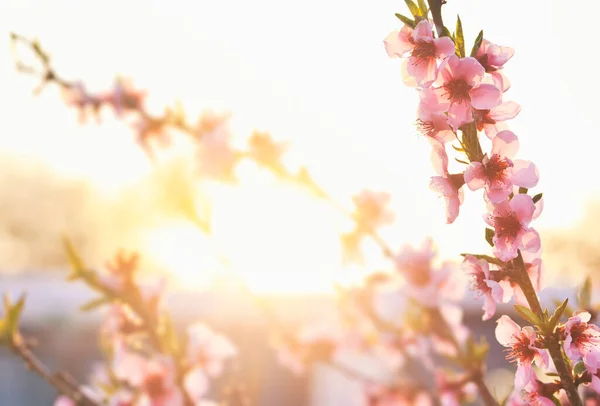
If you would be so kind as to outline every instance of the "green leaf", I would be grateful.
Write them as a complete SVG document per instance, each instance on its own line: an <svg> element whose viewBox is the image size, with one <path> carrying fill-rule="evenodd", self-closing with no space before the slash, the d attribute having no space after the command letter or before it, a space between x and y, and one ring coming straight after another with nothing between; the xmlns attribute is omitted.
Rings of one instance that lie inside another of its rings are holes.
<svg viewBox="0 0 600 406"><path fill-rule="evenodd" d="M67 258L72 268L73 273L68 276L67 279L70 280L78 279L79 275L80 275L82 270L85 268L83 263L74 246L71 242L67 236L63 237L63 242L64 248L66 252Z"/></svg>
<svg viewBox="0 0 600 406"><path fill-rule="evenodd" d="M589 309L591 306L591 299L592 281L590 276L588 275L585 280L578 294L578 304L581 309Z"/></svg>
<svg viewBox="0 0 600 406"><path fill-rule="evenodd" d="M476 38L472 49L470 55L471 57L475 57L477 55L477 51L478 52L483 40L483 30L481 30Z"/></svg>
<svg viewBox="0 0 600 406"><path fill-rule="evenodd" d="M560 375L558 373L554 372L546 372L545 375L553 377L559 377Z"/></svg>
<svg viewBox="0 0 600 406"><path fill-rule="evenodd" d="M463 160L456 158L455 159L456 161L463 164L469 165L469 162L467 162Z"/></svg>
<svg viewBox="0 0 600 406"><path fill-rule="evenodd" d="M497 265L502 267L506 265L504 262L499 259L495 257L489 256L490 255L477 254L461 253L460 255L464 257L468 255L474 256L478 259L482 259L488 262L489 263Z"/></svg>
<svg viewBox="0 0 600 406"><path fill-rule="evenodd" d="M81 306L80 307L80 311L85 312L95 310L95 309L111 302L110 298L105 297L101 297L92 300Z"/></svg>
<svg viewBox="0 0 600 406"><path fill-rule="evenodd" d="M518 192L520 194L526 194L528 193L528 189L523 187L519 187Z"/></svg>
<svg viewBox="0 0 600 406"><path fill-rule="evenodd" d="M405 0L405 2L414 18L421 15L420 8L411 0Z"/></svg>
<svg viewBox="0 0 600 406"><path fill-rule="evenodd" d="M420 11L420 15L423 16L427 16L427 14L429 10L428 6L425 0L418 0L418 4Z"/></svg>
<svg viewBox="0 0 600 406"><path fill-rule="evenodd" d="M553 315L548 322L547 329L548 327L548 331L554 331L554 329L560 320L568 304L568 298L562 302L562 303L556 310Z"/></svg>
<svg viewBox="0 0 600 406"><path fill-rule="evenodd" d="M533 198L533 202L536 203L542 198L543 194L544 193L538 193L540 194L536 194Z"/></svg>
<svg viewBox="0 0 600 406"><path fill-rule="evenodd" d="M493 238L495 234L494 230L490 228L486 228L485 231L485 238L489 245L493 247L494 246L493 239Z"/></svg>
<svg viewBox="0 0 600 406"><path fill-rule="evenodd" d="M573 372L576 374L580 374L586 371L587 370L585 365L583 361L579 361L573 368Z"/></svg>
<svg viewBox="0 0 600 406"><path fill-rule="evenodd" d="M10 296L7 294L4 295L4 319L2 320L1 331L3 338L9 340L17 333L19 325L20 319L21 314L23 309L26 297L26 293L23 293L14 305L11 302Z"/></svg>
<svg viewBox="0 0 600 406"><path fill-rule="evenodd" d="M416 25L415 21L401 14L397 13L394 15L405 24L410 27L414 29L416 26Z"/></svg>
<svg viewBox="0 0 600 406"><path fill-rule="evenodd" d="M514 307L518 314L525 320L535 325L539 325L542 324L542 320L532 311L528 308L524 306L516 304Z"/></svg>
<svg viewBox="0 0 600 406"><path fill-rule="evenodd" d="M461 58L466 56L465 55L465 51L464 36L463 32L462 23L460 18L457 14L456 30L454 35L456 52L457 56Z"/></svg>
<svg viewBox="0 0 600 406"><path fill-rule="evenodd" d="M451 144L452 148L457 151L460 152L465 152L463 148L462 147L458 147L453 144Z"/></svg>

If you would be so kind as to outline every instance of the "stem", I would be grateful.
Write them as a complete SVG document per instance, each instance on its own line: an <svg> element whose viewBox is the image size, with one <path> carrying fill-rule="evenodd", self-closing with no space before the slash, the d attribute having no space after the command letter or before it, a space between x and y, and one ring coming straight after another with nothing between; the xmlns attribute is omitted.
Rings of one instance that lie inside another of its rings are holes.
<svg viewBox="0 0 600 406"><path fill-rule="evenodd" d="M572 406L583 406L578 393L577 388L574 382L570 367L566 364L559 340L554 331L543 331L545 336L547 347L561 380L562 385ZM534 288L528 275L524 261L520 251L514 262L517 267L518 276L517 281L523 292L527 300L532 311L543 320L543 315L540 303Z"/></svg>
<svg viewBox="0 0 600 406"><path fill-rule="evenodd" d="M471 381L476 385L479 392L481 396L483 403L487 406L499 406L499 404L493 396L489 390L489 389L485 383L481 374L477 374L472 377Z"/></svg>
<svg viewBox="0 0 600 406"><path fill-rule="evenodd" d="M66 375L59 373L52 373L35 355L27 346L22 336L18 334L11 339L9 347L12 351L19 356L25 363L27 368L33 371L58 390L62 394L75 401L77 405L84 406L99 406L99 404L90 398L80 390L78 385L71 380L73 378L65 379Z"/></svg>
<svg viewBox="0 0 600 406"><path fill-rule="evenodd" d="M443 37L444 30L444 26L441 12L441 8L444 3L445 5L445 0L428 0L428 3L436 29L439 38Z"/></svg>

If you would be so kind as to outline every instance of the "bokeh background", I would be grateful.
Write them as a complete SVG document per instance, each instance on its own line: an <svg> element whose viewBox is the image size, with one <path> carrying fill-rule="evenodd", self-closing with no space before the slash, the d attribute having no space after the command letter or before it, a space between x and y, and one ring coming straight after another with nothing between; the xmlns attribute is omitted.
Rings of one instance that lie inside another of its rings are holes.
<svg viewBox="0 0 600 406"><path fill-rule="evenodd" d="M66 232L78 246L89 264L100 265L120 248L141 251L147 272L169 275L173 307L181 311L181 321L209 317L235 337L251 337L241 347L261 349L253 360L245 360L239 368L252 368L263 394L259 404L276 404L293 392L294 404L338 404L315 395L323 380L282 375L268 347L256 334L242 334L244 327L260 333L261 318L240 315L251 310L221 287L234 274L258 293L268 295L290 318L307 319L332 302L333 283L355 279L367 271L388 266L367 243L365 266L343 266L339 236L349 225L334 209L249 163L238 168L240 184L233 186L192 178L186 164L190 157L184 146L175 147L155 166L138 146L130 129L110 114L102 114L102 123L78 124L76 112L63 106L58 89L49 86L38 96L31 95L38 81L15 71L8 32L39 38L63 77L83 80L91 90L109 88L117 74L132 78L136 86L148 90L150 107L158 112L178 99L191 117L208 110L231 114L230 127L234 142L243 144L253 130L268 131L275 139L288 142L287 165L306 165L320 185L345 206L363 188L390 192L397 221L381 233L391 245L417 244L428 235L436 239L442 258L457 259L460 252L486 250L480 213L485 209L479 194L469 193L456 223L445 226L443 202L427 187L431 173L428 142L418 136L414 124L417 95L401 83L399 60L389 60L383 48L383 37L401 25L393 13L405 13L404 2L388 0L376 2L240 0L206 1L153 1L1 0L0 5L0 155L0 291L30 290L26 318L54 362L71 362L83 377L95 355L93 337L94 320L77 316L77 307L86 300L85 287L64 283L66 264L60 238ZM593 0L578 1L449 0L443 11L449 27L459 11L469 47L480 28L495 43L515 47L516 53L505 69L513 85L504 99L518 101L524 107L510 127L521 139L520 157L535 161L542 175L536 192L544 192L545 210L535 224L544 239L545 285L569 289L581 283L586 274L596 275L600 258L598 229L599 185L595 177L600 125L596 116L600 84L596 79L595 29L600 4ZM32 378L5 352L0 352L1 375L14 377L0 380L0 404L50 404L54 392ZM181 200L192 196L198 211L211 216L213 227L210 239L196 228L182 209ZM225 270L215 254L225 254L232 264ZM477 326L488 335L494 323Z"/></svg>

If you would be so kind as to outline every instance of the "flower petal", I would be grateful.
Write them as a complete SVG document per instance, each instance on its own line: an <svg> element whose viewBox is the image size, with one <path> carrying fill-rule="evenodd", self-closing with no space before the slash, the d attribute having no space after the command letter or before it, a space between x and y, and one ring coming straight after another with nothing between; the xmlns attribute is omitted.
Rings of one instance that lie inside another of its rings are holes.
<svg viewBox="0 0 600 406"><path fill-rule="evenodd" d="M536 186L539 180L539 172L535 164L530 161L520 160L514 160L513 163L514 165L511 180L513 184L522 187L528 188L532 188Z"/></svg>
<svg viewBox="0 0 600 406"><path fill-rule="evenodd" d="M502 94L500 90L496 87L492 85L488 84L481 84L481 85L470 90L469 94L471 99L471 103L474 108L482 110L489 110L501 104L502 100Z"/></svg>
<svg viewBox="0 0 600 406"><path fill-rule="evenodd" d="M514 342L516 338L520 335L521 331L521 327L516 323L507 315L502 315L497 321L497 326L495 330L495 335L498 342L505 347L510 347Z"/></svg>

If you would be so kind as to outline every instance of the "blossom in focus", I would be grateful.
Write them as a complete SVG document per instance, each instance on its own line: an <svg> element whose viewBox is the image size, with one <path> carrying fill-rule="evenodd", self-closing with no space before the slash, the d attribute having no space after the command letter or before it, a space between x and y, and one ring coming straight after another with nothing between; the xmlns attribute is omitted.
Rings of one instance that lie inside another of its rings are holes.
<svg viewBox="0 0 600 406"><path fill-rule="evenodd" d="M494 246L493 250L496 257L503 261L508 261L518 257L518 250L537 252L540 248L541 244L539 235L535 229L528 226L532 219L535 209L535 205L531 196L524 194L518 194L509 201L504 201L494 206L493 213L484 216L485 221L494 228L494 235L493 240Z"/></svg>
<svg viewBox="0 0 600 406"><path fill-rule="evenodd" d="M503 315L497 321L497 326L495 332L496 337L499 343L508 349L507 359L511 362L517 363L517 369L515 377L515 389L519 390L523 389L529 384L535 380L535 373L533 369L533 362L542 367L547 368L549 364L549 356L546 351L536 347L536 343L537 335L533 327L529 326L521 327L517 324L507 315Z"/></svg>
<svg viewBox="0 0 600 406"><path fill-rule="evenodd" d="M448 122L455 131L462 125L473 121L472 109L489 110L501 104L502 96L500 90L493 85L481 83L484 76L484 68L477 60L471 57L459 58L455 55L451 55L441 63L439 70L440 74L435 84L421 92L420 108L434 112L448 112Z"/></svg>
<svg viewBox="0 0 600 406"><path fill-rule="evenodd" d="M501 70L506 62L511 59L514 54L514 48L496 45L485 39L484 39L475 57L484 68L486 73L491 77L491 82L504 93L510 88L510 83L508 79L501 71Z"/></svg>
<svg viewBox="0 0 600 406"><path fill-rule="evenodd" d="M508 126L505 121L515 118L521 110L521 106L515 102L509 101L501 104L493 108L485 110L481 110L473 109L473 116L479 131L485 131L486 136L490 139L493 139L497 133L504 130L508 130Z"/></svg>
<svg viewBox="0 0 600 406"><path fill-rule="evenodd" d="M364 232L368 232L378 227L392 223L395 217L393 213L386 207L391 198L389 194L384 192L373 192L368 190L364 190L358 195L353 197L355 209L352 215L356 222L359 230Z"/></svg>
<svg viewBox="0 0 600 406"><path fill-rule="evenodd" d="M390 57L403 57L406 53L410 53L406 66L406 71L409 76L414 78L417 84L422 87L426 87L435 81L438 73L437 61L438 62L455 53L455 45L449 37L435 38L433 36L431 23L426 20L422 20L417 25L413 31L405 25L400 32L396 31L392 32L384 41L385 48Z"/></svg>
<svg viewBox="0 0 600 406"><path fill-rule="evenodd" d="M514 186L531 188L537 185L539 178L538 170L532 162L521 160L513 160L518 150L519 144L518 139L513 132L506 130L497 134L492 141L492 148L490 156L484 156L482 162L471 162L464 173L465 181L471 190L476 190L486 186L487 198L493 203L498 203L508 198Z"/></svg>
<svg viewBox="0 0 600 406"><path fill-rule="evenodd" d="M444 113L437 112L433 112L423 109L419 109L418 112L417 127L420 133L427 137L430 143L445 143L454 140L456 136L448 124L447 117Z"/></svg>
<svg viewBox="0 0 600 406"><path fill-rule="evenodd" d="M484 302L483 307L484 313L481 320L489 320L495 314L496 308L496 304L503 302L505 295L502 286L492 278L490 271L488 262L482 259L478 259L471 255L467 255L462 264L463 270L470 274L472 281L472 289L480 296L484 296Z"/></svg>
<svg viewBox="0 0 600 406"><path fill-rule="evenodd" d="M224 361L237 355L237 350L231 341L226 337L215 332L203 323L196 323L188 328L188 359L193 365L202 369L207 375L215 377L222 373Z"/></svg>
<svg viewBox="0 0 600 406"><path fill-rule="evenodd" d="M590 313L585 311L575 313L564 325L564 332L565 336L564 345L565 354L573 361L576 362L580 359L582 359L587 369L594 374L600 367L600 328L593 324L589 324L591 317Z"/></svg>

